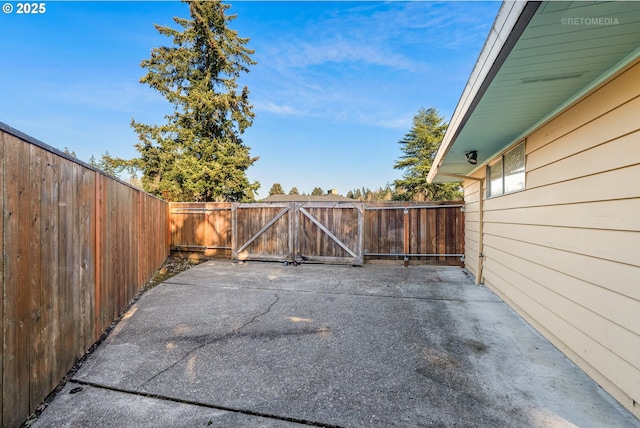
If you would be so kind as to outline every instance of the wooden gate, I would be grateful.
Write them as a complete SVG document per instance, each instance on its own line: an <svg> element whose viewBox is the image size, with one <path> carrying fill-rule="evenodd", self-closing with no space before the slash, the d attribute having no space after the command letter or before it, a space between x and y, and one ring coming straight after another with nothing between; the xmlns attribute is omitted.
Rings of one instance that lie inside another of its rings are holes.
<svg viewBox="0 0 640 428"><path fill-rule="evenodd" d="M191 255L199 253L206 257L220 257L238 260L265 260L285 262L320 262L359 265L372 260L403 260L408 265L409 259L420 262L451 265L463 263L464 245L464 205L459 202L383 203L353 202L220 203L171 203L171 250Z"/></svg>
<svg viewBox="0 0 640 428"><path fill-rule="evenodd" d="M231 258L235 260L257 260L294 261L294 250L293 217L292 219L293 204L289 203L234 203L231 207L231 224L232 228L231 247Z"/></svg>
<svg viewBox="0 0 640 428"><path fill-rule="evenodd" d="M360 203L318 203L308 202L295 204L295 239L296 257L298 261L311 261L363 265L363 252L364 206Z"/></svg>
<svg viewBox="0 0 640 428"><path fill-rule="evenodd" d="M359 265L363 264L363 235L364 207L357 203L309 203L262 203L232 204L231 211L232 240L231 245L231 257L236 260L265 260L291 262L310 261Z"/></svg>

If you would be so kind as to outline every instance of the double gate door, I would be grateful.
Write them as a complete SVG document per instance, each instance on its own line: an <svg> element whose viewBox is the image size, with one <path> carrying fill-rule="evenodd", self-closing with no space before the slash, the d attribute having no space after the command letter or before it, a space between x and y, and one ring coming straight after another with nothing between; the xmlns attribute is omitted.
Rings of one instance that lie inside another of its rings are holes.
<svg viewBox="0 0 640 428"><path fill-rule="evenodd" d="M363 203L290 202L292 203L235 203L231 205L231 258L237 260L260 260L283 261L292 263L309 261L358 265L363 265L364 217L364 207Z"/></svg>

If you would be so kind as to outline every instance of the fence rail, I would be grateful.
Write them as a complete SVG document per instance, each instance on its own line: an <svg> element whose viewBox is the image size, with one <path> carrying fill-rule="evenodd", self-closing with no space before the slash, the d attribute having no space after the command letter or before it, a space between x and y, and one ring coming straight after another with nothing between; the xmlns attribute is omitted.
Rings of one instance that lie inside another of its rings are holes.
<svg viewBox="0 0 640 428"><path fill-rule="evenodd" d="M409 260L440 264L459 265L464 254L464 205L459 202L409 203L300 203L269 204L189 203L170 203L171 250L206 257L236 258L290 261L306 260L356 263L374 260ZM241 258L237 250L246 253Z"/></svg>
<svg viewBox="0 0 640 428"><path fill-rule="evenodd" d="M3 299L0 309L0 341L4 344L0 353L1 380L0 421L2 426L18 426L53 389L73 365L110 325L168 256L168 204L114 179L24 134L0 123L0 244L3 256L0 260L0 283Z"/></svg>

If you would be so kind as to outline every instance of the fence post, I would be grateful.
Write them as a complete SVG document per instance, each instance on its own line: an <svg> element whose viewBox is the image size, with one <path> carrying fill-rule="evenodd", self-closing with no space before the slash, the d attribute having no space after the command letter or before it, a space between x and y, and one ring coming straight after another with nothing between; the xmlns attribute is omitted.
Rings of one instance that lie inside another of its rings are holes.
<svg viewBox="0 0 640 428"><path fill-rule="evenodd" d="M409 250L409 209L407 204L405 202L403 213L403 241L404 263L404 267L408 267L409 263L409 256L408 258Z"/></svg>

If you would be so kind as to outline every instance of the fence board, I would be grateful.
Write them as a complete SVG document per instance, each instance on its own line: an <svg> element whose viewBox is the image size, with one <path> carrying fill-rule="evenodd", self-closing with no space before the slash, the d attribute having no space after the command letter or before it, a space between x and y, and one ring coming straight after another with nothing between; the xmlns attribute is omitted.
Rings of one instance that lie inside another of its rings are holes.
<svg viewBox="0 0 640 428"><path fill-rule="evenodd" d="M101 173L27 136L0 123L0 246L5 250L0 260L0 279L3 302L0 306L0 393L0 426L19 426L58 383L75 362L113 321L167 257L169 249L168 204Z"/></svg>
<svg viewBox="0 0 640 428"><path fill-rule="evenodd" d="M5 181L5 161L6 157L5 134L0 131L0 214L2 217L0 220L0 246L3 250L3 254L0 258L0 296L2 300L0 303L0 343L3 349L0 352L0 424L4 419L4 402L5 382L2 370L4 366L5 321L4 301L5 297L5 285L4 274L5 270L4 239L5 199L4 195Z"/></svg>
<svg viewBox="0 0 640 428"><path fill-rule="evenodd" d="M292 217L290 204L259 204L233 204L231 208L231 220L232 234L231 238L232 258L242 260L291 260L293 256L292 240L290 234Z"/></svg>
<svg viewBox="0 0 640 428"><path fill-rule="evenodd" d="M364 221L361 204L355 203L295 203L296 233L296 247L297 256L303 260L336 263L362 264L363 260L362 253L362 239L364 228Z"/></svg>
<svg viewBox="0 0 640 428"><path fill-rule="evenodd" d="M20 420L16 415L29 413L30 351L29 347L30 327L30 288L29 249L30 224L29 177L30 169L24 165L29 165L29 146L13 136L5 136L5 202L4 207L5 237L4 248L11 248L13 252L5 255L4 311L5 321L3 371L3 414L10 426L19 425Z"/></svg>
<svg viewBox="0 0 640 428"><path fill-rule="evenodd" d="M45 378L47 367L45 358L46 346L43 330L47 315L43 309L46 305L45 300L49 300L50 296L45 296L40 286L42 282L42 255L41 246L47 231L43 230L42 214L47 215L41 211L44 182L43 160L44 154L34 146L30 146L30 230L29 245L30 267L30 311L32 315L31 331L28 336L33 338L30 360L32 360L30 376L30 407L36 407L42 397L47 395Z"/></svg>
<svg viewBox="0 0 640 428"><path fill-rule="evenodd" d="M42 262L41 267L42 277L47 279L41 283L41 291L43 298L41 312L41 332L45 348L45 353L43 357L43 363L46 368L46 373L43 377L38 389L39 393L45 391L57 382L64 374L64 368L59 364L60 344L59 321L59 270L58 264L59 244L58 234L59 172L54 153L45 152L45 164L43 172L43 183L41 195L41 220L44 233L40 245Z"/></svg>
<svg viewBox="0 0 640 428"><path fill-rule="evenodd" d="M459 227L464 221L464 214L461 210L461 203L456 202L421 203L375 203L367 205L365 220L367 224L365 238L365 247L367 260L378 259L394 259L407 257L424 262L459 265L463 250L463 229ZM405 222L405 208L407 213Z"/></svg>
<svg viewBox="0 0 640 428"><path fill-rule="evenodd" d="M354 256L335 241L339 240L359 255L365 249L366 260L402 259L408 254L411 259L449 265L460 265L460 258L464 251L464 215L461 202L435 203L379 203L361 204L311 203L270 204L266 203L238 204L236 214L232 217L230 204L172 203L170 207L171 225L171 250L189 253L196 252L200 255L230 257L229 253L206 254L209 248L235 248L244 252L243 258L257 258L266 260L293 261L296 256L316 261L343 262ZM285 207L295 205L296 209L292 220L285 220L285 216L273 220ZM304 208L322 227L300 212L299 207ZM364 210L363 221L359 225L357 205ZM408 211L406 227L404 210L406 205ZM225 232L234 229L235 238ZM213 230L216 234L214 239L208 238ZM290 248L294 248L297 254L291 254ZM295 243L291 244L290 237L295 238ZM358 240L357 236L363 236L363 241Z"/></svg>

